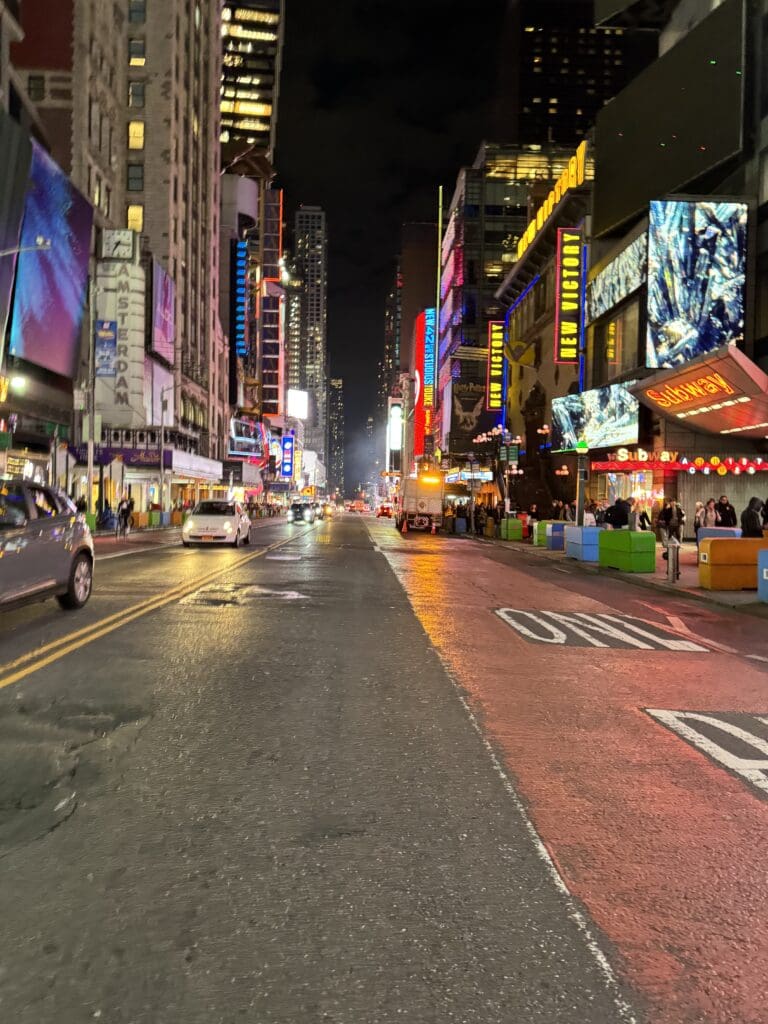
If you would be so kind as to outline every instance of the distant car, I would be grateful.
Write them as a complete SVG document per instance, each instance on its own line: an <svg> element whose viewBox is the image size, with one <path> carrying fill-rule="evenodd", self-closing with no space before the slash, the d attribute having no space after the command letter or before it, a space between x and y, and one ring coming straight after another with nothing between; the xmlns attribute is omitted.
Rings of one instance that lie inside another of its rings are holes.
<svg viewBox="0 0 768 1024"><path fill-rule="evenodd" d="M78 609L84 606L90 597L93 584L94 548L90 530L84 516L78 513L69 498L59 490L17 478L0 479L0 608L6 608L55 596L64 609Z"/></svg>
<svg viewBox="0 0 768 1024"><path fill-rule="evenodd" d="M182 529L182 542L185 547L195 544L227 544L237 548L241 543L248 544L250 532L250 521L243 507L239 503L225 500L206 500L198 503L184 523Z"/></svg>
<svg viewBox="0 0 768 1024"><path fill-rule="evenodd" d="M288 510L287 519L288 523L298 523L303 522L310 523L314 523L316 516L314 505L304 502L293 502Z"/></svg>
<svg viewBox="0 0 768 1024"><path fill-rule="evenodd" d="M322 520L325 518L325 509L323 503L316 502L313 506L315 510L315 515L317 519Z"/></svg>
<svg viewBox="0 0 768 1024"><path fill-rule="evenodd" d="M365 513L371 513L372 509L371 505L367 503L365 503L362 508L362 512Z"/></svg>
<svg viewBox="0 0 768 1024"><path fill-rule="evenodd" d="M393 509L391 504L384 503L379 506L377 510L377 517L382 517L391 518L393 514Z"/></svg>
<svg viewBox="0 0 768 1024"><path fill-rule="evenodd" d="M323 506L323 511L324 517L329 519L334 517L336 510L336 506L331 503L325 503Z"/></svg>

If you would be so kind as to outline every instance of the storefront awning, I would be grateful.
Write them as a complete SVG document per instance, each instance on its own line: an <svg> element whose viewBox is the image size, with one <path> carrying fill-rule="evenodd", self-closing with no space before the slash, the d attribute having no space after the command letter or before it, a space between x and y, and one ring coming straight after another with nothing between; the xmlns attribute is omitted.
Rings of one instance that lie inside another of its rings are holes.
<svg viewBox="0 0 768 1024"><path fill-rule="evenodd" d="M742 352L734 346L724 346L707 355L687 363L684 367L661 371L640 381L629 389L642 402L667 419L683 421L693 429L714 434L759 439L768 438L768 376Z"/></svg>

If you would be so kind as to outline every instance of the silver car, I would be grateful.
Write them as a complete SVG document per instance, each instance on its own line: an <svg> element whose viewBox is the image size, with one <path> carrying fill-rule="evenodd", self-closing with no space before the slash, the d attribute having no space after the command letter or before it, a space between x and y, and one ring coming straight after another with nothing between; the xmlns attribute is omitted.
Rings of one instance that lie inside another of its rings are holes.
<svg viewBox="0 0 768 1024"><path fill-rule="evenodd" d="M84 516L79 515L67 495L56 489L18 478L0 478L0 609L55 596L62 608L79 609L89 600L93 582L94 548L90 530Z"/></svg>

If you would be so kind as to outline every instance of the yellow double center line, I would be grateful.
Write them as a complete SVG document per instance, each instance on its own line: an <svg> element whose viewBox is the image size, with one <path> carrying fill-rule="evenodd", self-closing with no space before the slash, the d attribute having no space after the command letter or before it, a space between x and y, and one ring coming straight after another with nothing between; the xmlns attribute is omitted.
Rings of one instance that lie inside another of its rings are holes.
<svg viewBox="0 0 768 1024"><path fill-rule="evenodd" d="M105 618L27 653L0 667L0 690L59 660L74 651L157 609L188 596L219 577L296 540L295 535L244 556L236 562L210 572L192 581L180 585ZM307 529L300 537L312 532Z"/></svg>

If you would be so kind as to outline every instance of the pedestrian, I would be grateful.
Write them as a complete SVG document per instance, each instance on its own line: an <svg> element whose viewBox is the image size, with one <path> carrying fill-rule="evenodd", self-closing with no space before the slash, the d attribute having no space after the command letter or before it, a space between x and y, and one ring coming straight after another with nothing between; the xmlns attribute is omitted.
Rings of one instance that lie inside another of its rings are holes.
<svg viewBox="0 0 768 1024"><path fill-rule="evenodd" d="M764 505L763 501L757 497L751 498L747 507L741 514L741 522L742 536L746 538L762 538L763 534L763 518L762 514Z"/></svg>
<svg viewBox="0 0 768 1024"><path fill-rule="evenodd" d="M532 503L528 512L528 520L531 522L537 522L539 519L538 509L536 503Z"/></svg>
<svg viewBox="0 0 768 1024"><path fill-rule="evenodd" d="M638 525L641 531L647 531L652 529L652 523L647 510L646 506L641 506L638 513Z"/></svg>
<svg viewBox="0 0 768 1024"><path fill-rule="evenodd" d="M720 518L719 525L723 527L735 527L738 525L737 516L734 506L729 501L727 495L721 495L716 507Z"/></svg>
<svg viewBox="0 0 768 1024"><path fill-rule="evenodd" d="M695 505L694 514L694 532L697 538L698 536L698 532L703 524L704 511L705 507L703 502L697 501Z"/></svg>
<svg viewBox="0 0 768 1024"><path fill-rule="evenodd" d="M768 530L768 500L763 505L762 513L763 523L763 528Z"/></svg>
<svg viewBox="0 0 768 1024"><path fill-rule="evenodd" d="M605 517L605 523L609 525L614 529L619 529L628 526L630 513L634 504L634 499L631 498L627 500L618 498L613 505L606 510Z"/></svg>
<svg viewBox="0 0 768 1024"><path fill-rule="evenodd" d="M670 500L665 505L660 514L659 521L662 526L664 536L662 542L667 549L670 540L675 539L678 544L682 543L682 532L685 521L685 513L680 504L674 500ZM668 556L666 549L662 557L666 560Z"/></svg>
<svg viewBox="0 0 768 1024"><path fill-rule="evenodd" d="M708 528L719 527L721 523L720 513L718 511L716 502L714 498L710 498L703 507L700 516L700 526Z"/></svg>
<svg viewBox="0 0 768 1024"><path fill-rule="evenodd" d="M597 507L593 501L584 509L584 516L583 527L594 527L597 525L597 521L596 517Z"/></svg>

